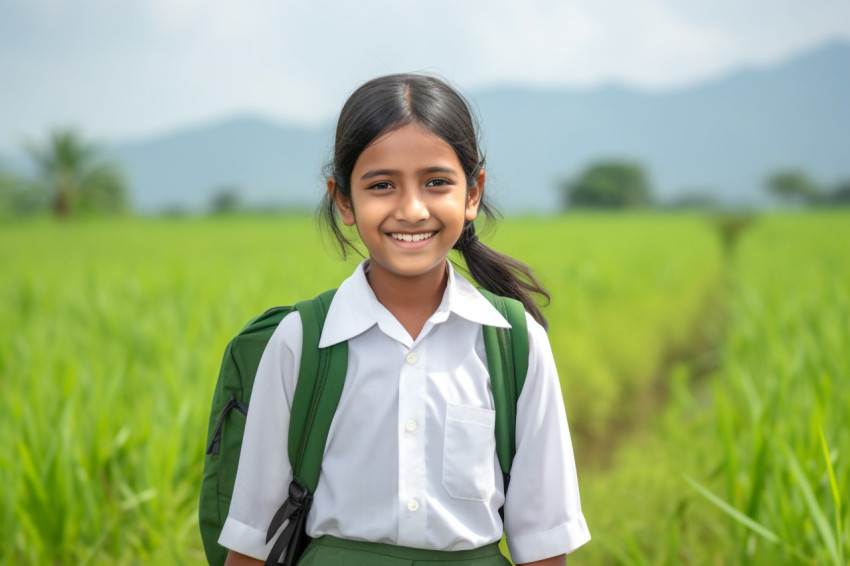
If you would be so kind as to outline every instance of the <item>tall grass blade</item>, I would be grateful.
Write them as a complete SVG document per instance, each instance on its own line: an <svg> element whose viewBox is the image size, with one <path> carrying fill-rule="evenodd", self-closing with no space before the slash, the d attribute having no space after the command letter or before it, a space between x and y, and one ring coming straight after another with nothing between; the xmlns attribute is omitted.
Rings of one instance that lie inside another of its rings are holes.
<svg viewBox="0 0 850 566"><path fill-rule="evenodd" d="M735 520L761 536L768 541L775 544L779 544L783 543L779 536L770 530L727 503L689 476L684 475L684 479L703 496Z"/></svg>
<svg viewBox="0 0 850 566"><path fill-rule="evenodd" d="M769 529L746 515L718 497L691 477L684 475L684 479L696 490L717 507L744 526L762 537L769 542L775 544L780 545L797 558L803 562L810 564L816 564L815 560L807 556L801 551Z"/></svg>
<svg viewBox="0 0 850 566"><path fill-rule="evenodd" d="M839 559L836 543L836 539L834 535L830 530L829 521L818 503L811 486L808 481L796 455L786 445L785 449L788 462L791 470L809 511L811 518L823 542L833 561L836 566L845 566Z"/></svg>
<svg viewBox="0 0 850 566"><path fill-rule="evenodd" d="M843 531L841 507L842 501L830 455L829 449L825 434L822 426L820 426L820 436L826 464L828 472L835 509L835 514L836 532L840 540ZM844 545L839 543L837 546L839 564L844 564Z"/></svg>

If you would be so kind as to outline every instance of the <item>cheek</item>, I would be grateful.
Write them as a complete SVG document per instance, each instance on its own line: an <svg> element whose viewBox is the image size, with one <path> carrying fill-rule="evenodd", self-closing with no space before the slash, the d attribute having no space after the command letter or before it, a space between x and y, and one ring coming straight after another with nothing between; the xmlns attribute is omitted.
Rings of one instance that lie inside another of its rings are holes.
<svg viewBox="0 0 850 566"><path fill-rule="evenodd" d="M350 205L347 211L347 218L343 219L346 225L351 226L369 222L370 217L374 215L369 212L373 212L372 207L368 206L364 201L363 195L354 190L352 190L349 202Z"/></svg>
<svg viewBox="0 0 850 566"><path fill-rule="evenodd" d="M362 229L374 226L380 223L384 212L379 205L381 204L368 199L360 199L354 198L352 201L352 206L350 210L350 215L351 225L357 225L358 229Z"/></svg>

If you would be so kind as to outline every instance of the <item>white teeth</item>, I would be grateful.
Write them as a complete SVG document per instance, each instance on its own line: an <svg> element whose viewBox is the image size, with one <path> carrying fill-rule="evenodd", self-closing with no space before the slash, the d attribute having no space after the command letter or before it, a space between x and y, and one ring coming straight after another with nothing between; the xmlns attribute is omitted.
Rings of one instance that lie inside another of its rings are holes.
<svg viewBox="0 0 850 566"><path fill-rule="evenodd" d="M418 242L429 238L433 236L435 232L429 232L427 233L413 234L409 234L391 233L392 237L397 240L409 242Z"/></svg>

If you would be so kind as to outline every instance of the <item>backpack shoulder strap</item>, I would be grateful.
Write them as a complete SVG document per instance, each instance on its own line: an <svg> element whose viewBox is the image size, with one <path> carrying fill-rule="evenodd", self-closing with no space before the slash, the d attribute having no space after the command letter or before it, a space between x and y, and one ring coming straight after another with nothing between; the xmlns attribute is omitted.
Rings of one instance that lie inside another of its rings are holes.
<svg viewBox="0 0 850 566"><path fill-rule="evenodd" d="M483 334L496 412L495 430L497 454L501 468L507 480L516 448L515 434L517 410L517 401L522 390L528 369L529 347L526 316L524 307L519 301L494 294L484 289L478 289L504 317L511 325L510 329L487 326L483 326Z"/></svg>
<svg viewBox="0 0 850 566"><path fill-rule="evenodd" d="M331 301L336 289L325 292L313 299L300 302L295 305L301 316L303 329L303 342L298 381L293 399L289 432L289 455L294 478L312 493L317 486L320 468L329 429L340 399L347 368L347 340L327 348L318 348L320 336Z"/></svg>
<svg viewBox="0 0 850 566"><path fill-rule="evenodd" d="M323 349L318 346L326 316L336 290L329 290L313 299L300 302L295 305L302 319L303 338L298 380L293 398L288 435L288 453L293 472L293 480L289 487L289 496L276 513L268 528L266 542L271 541L280 529L286 524L270 552L266 565L277 564L279 559L285 555L285 563L295 563L295 558L303 551L306 537L298 535L304 532L306 518L312 503L312 496L317 486L328 433L340 399L346 375L348 348L345 341Z"/></svg>

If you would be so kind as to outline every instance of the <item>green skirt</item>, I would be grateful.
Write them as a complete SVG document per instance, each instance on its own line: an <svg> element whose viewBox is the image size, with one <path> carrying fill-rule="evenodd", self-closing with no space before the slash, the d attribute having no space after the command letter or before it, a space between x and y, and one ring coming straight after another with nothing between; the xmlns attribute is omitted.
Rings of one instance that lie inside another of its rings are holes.
<svg viewBox="0 0 850 566"><path fill-rule="evenodd" d="M375 543L347 540L329 536L325 536L312 540L297 566L510 566L511 562L501 554L498 543L493 543L477 549L456 551L441 551L418 549Z"/></svg>

